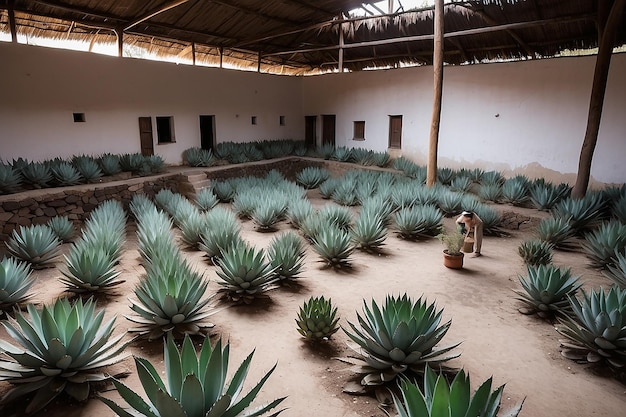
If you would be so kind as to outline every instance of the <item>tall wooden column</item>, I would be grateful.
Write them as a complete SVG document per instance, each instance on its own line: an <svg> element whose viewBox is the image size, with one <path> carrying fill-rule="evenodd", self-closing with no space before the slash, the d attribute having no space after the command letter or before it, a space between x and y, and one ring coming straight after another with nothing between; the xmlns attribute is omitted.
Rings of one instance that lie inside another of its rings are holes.
<svg viewBox="0 0 626 417"><path fill-rule="evenodd" d="M598 25L599 47L594 72L594 76L590 101L586 131L580 155L576 181L571 194L573 198L581 198L585 196L588 187L593 156L597 142L607 81L610 67L610 63L617 29L622 21L626 0L599 0ZM610 11L606 12L610 6Z"/></svg>
<svg viewBox="0 0 626 417"><path fill-rule="evenodd" d="M12 43L17 43L17 33L15 16L14 9L14 0L9 0L8 3L8 17L10 29Z"/></svg>
<svg viewBox="0 0 626 417"><path fill-rule="evenodd" d="M444 9L443 0L436 0L435 4L434 25L434 43L433 60L434 82L434 95L429 144L429 153L427 167L427 186L434 186L437 180L437 165L438 143L442 102L443 77L444 33Z"/></svg>

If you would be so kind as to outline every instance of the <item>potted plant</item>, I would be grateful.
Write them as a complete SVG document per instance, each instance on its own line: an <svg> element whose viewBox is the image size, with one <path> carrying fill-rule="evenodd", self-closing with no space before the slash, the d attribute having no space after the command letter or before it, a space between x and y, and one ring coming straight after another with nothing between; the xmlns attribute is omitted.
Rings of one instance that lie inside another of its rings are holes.
<svg viewBox="0 0 626 417"><path fill-rule="evenodd" d="M454 231L450 232L443 230L437 237L442 242L445 247L443 251L444 255L444 266L454 269L459 269L463 267L464 254L462 251L465 236L457 227Z"/></svg>

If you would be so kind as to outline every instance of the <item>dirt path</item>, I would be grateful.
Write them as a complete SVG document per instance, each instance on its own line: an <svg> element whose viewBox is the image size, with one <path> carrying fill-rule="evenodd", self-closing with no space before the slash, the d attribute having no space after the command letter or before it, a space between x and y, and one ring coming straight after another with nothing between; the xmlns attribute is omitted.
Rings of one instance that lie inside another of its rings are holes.
<svg viewBox="0 0 626 417"><path fill-rule="evenodd" d="M444 320L452 319L452 325L443 342L463 342L459 348L463 354L452 363L468 371L475 386L493 374L495 385L506 384L503 406L504 410L526 397L521 416L615 417L623 414L626 407L626 386L606 376L599 376L587 367L567 360L560 355L558 336L553 326L534 317L520 315L512 288L519 288L517 276L526 271L517 253L518 244L532 235L532 226L520 231L512 231L510 237L485 237L482 258L466 258L464 270L455 271L443 268L440 242L435 239L419 242L406 242L390 232L383 255L356 252L353 257L353 270L348 273L324 269L311 249L307 253L306 268L298 285L271 291L269 300L260 300L249 306L236 306L225 309L212 316L215 327L212 332L231 340L231 372L250 351L256 350L248 382L253 383L277 361L279 365L261 393L261 401L287 395L285 416L321 416L336 417L359 416L385 416L373 398L352 396L342 393L342 387L351 375L344 364L332 358L348 354L348 338L341 330L325 346L313 347L302 339L296 330L294 320L301 304L311 296L329 296L339 311L341 325L356 321L356 311L361 312L364 298L370 304L372 297L381 303L386 294L400 294L406 292L415 299L423 295L444 309ZM120 265L125 281L118 296L99 301L109 315L117 315L117 331L125 331L129 324L123 316L132 313L127 300L143 271L139 263L132 226L128 234L127 249ZM609 281L596 271L589 268L583 254L556 252L554 264L572 267L573 274L583 276L585 288L609 285ZM62 293L58 268L36 272L35 302L49 302ZM96 399L84 405L50 405L46 416L114 416L113 412ZM201 252L183 251L189 260L211 280L209 288L212 294L218 289L215 267L207 265ZM149 358L162 370L162 351L159 344L136 343L130 349L133 354ZM257 247L266 248L274 235L256 232L249 221L243 223L243 237ZM124 363L132 373L124 382L143 394L130 357ZM514 209L537 220L544 215L534 210ZM7 338L6 331L0 330L0 337ZM316 205L327 202L314 198ZM288 224L281 224L281 230L289 229ZM7 388L6 383L0 383L0 390ZM115 391L106 396L117 398Z"/></svg>

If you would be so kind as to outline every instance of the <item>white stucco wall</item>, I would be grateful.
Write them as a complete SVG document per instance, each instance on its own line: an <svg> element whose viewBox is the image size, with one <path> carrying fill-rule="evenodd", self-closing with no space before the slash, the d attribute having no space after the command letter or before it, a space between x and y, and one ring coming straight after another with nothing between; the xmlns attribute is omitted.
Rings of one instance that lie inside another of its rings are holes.
<svg viewBox="0 0 626 417"><path fill-rule="evenodd" d="M595 57L579 57L511 63L504 63L445 68L443 102L439 146L439 166L462 166L522 173L570 182L574 180L585 129L595 61ZM427 159L433 91L432 67L324 75L303 79L304 114L336 114L337 133L336 142L337 146L364 147L380 151L387 149L389 133L389 115L403 115L402 154L424 165ZM599 182L618 183L626 182L626 109L626 53L613 56L598 142L592 168L592 178ZM352 140L353 121L366 121L364 142Z"/></svg>
<svg viewBox="0 0 626 417"><path fill-rule="evenodd" d="M389 115L403 115L402 149L399 153L424 164L426 160L432 101L432 67L322 75L313 77L289 77L179 65L4 43L0 43L0 158L6 160L19 157L37 160L83 154L136 152L140 150L138 116L174 116L176 143L158 145L154 126L155 152L173 164L181 163L181 153L187 148L200 145L199 115L216 115L216 142L272 139L304 139L304 115L336 114L336 142L338 146L363 147L379 151L388 149ZM586 123L595 56L445 68L439 166L497 169L506 173L521 172L533 177L543 176L552 181L574 181ZM613 56L599 137L592 168L592 183L626 183L626 102L626 53ZM366 141L353 141L353 121L365 120ZM85 113L87 123L73 123L72 112ZM286 126L279 126L280 115L285 116ZM251 125L251 116L257 116L257 125ZM318 142L322 118L318 118Z"/></svg>
<svg viewBox="0 0 626 417"><path fill-rule="evenodd" d="M153 116L154 151L172 164L180 164L182 151L193 146L200 146L199 115L215 115L216 142L270 139L301 139L304 128L301 105L300 79L239 71L204 68L141 60L120 58L78 52L4 43L0 43L0 78L2 82L0 106L0 158L7 160L19 157L38 160L84 154L140 152L138 117ZM154 116L173 116L176 143L158 145ZM85 113L86 123L73 123L73 112ZM285 116L285 127L279 124L279 116ZM251 116L257 116L257 125L251 125Z"/></svg>

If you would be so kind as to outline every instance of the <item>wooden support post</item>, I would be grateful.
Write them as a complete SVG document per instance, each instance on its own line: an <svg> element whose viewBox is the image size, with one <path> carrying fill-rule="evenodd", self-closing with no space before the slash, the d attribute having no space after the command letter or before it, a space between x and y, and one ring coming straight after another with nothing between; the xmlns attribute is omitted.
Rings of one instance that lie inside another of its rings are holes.
<svg viewBox="0 0 626 417"><path fill-rule="evenodd" d="M123 44L124 30L122 26L118 26L116 29L118 49L118 57L123 57Z"/></svg>
<svg viewBox="0 0 626 417"><path fill-rule="evenodd" d="M219 47L219 68L223 68L223 61L224 49L223 47Z"/></svg>
<svg viewBox="0 0 626 417"><path fill-rule="evenodd" d="M339 72L343 72L344 52L344 38L343 27L343 23L339 23L339 41L338 62L338 70Z"/></svg>
<svg viewBox="0 0 626 417"><path fill-rule="evenodd" d="M588 187L593 156L597 142L607 81L610 67L610 63L617 29L622 21L626 0L615 0L608 15L604 14L606 20L602 19L602 13L599 13L599 46L596 61L590 101L586 131L580 155L576 181L571 194L572 198L581 198L585 196ZM608 2L610 0L601 0L600 4Z"/></svg>
<svg viewBox="0 0 626 417"><path fill-rule="evenodd" d="M444 19L443 0L436 0L435 4L434 25L434 43L433 60L434 82L434 95L432 115L430 131L429 150L427 169L427 186L432 187L437 181L437 164L438 142L442 102L443 77L444 29Z"/></svg>
<svg viewBox="0 0 626 417"><path fill-rule="evenodd" d="M17 43L17 33L15 16L14 9L14 0L9 0L8 3L8 17L11 35L11 39L12 43Z"/></svg>
<svg viewBox="0 0 626 417"><path fill-rule="evenodd" d="M257 67L257 72L260 72L261 70L261 65L262 55L260 51L258 52Z"/></svg>
<svg viewBox="0 0 626 417"><path fill-rule="evenodd" d="M192 65L195 66L196 64L196 53L195 42L193 42L191 43L192 57Z"/></svg>

